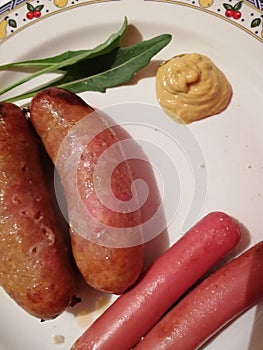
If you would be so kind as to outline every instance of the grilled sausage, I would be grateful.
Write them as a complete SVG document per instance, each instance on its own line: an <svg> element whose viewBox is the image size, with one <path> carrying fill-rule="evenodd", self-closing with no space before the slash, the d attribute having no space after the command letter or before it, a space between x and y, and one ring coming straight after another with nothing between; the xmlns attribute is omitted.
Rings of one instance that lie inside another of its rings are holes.
<svg viewBox="0 0 263 350"><path fill-rule="evenodd" d="M71 224L70 231L73 253L77 265L86 282L95 288L106 292L119 294L123 292L135 282L140 274L143 266L144 248L142 244L124 247L107 246L91 240L81 234ZM57 168L65 190L69 216L74 209L76 192L69 191L68 179L58 164L58 154L61 153L60 148L68 134L84 119L94 117L94 109L84 102L81 98L74 94L58 88L48 88L35 95L30 106L30 118L48 153ZM108 148L119 141L113 129L104 126L108 124L98 116L95 119L94 124L101 126L104 130L99 133L86 145L78 163L78 170L76 174L78 187L77 189L86 209L105 227L122 228L128 228L140 225L142 221L141 213L139 209L129 213L125 212L115 211L102 204L97 196L94 183L94 174L97 160ZM128 163L123 160L112 174L111 181L111 189L119 201L126 201L132 198L131 187L133 179ZM88 234L99 234L98 229L95 224L89 223L87 229ZM102 182L100 186L107 195L107 185ZM74 154L74 142L70 152ZM70 171L70 163L65 172Z"/></svg>
<svg viewBox="0 0 263 350"><path fill-rule="evenodd" d="M62 312L69 304L75 293L76 285L75 270L73 266L73 260L67 247L62 233L57 225L49 194L44 177L40 157L40 145L33 130L21 109L11 103L0 103L0 189L1 193L0 222L0 284L9 295L23 308L32 315L42 319L53 318Z"/></svg>

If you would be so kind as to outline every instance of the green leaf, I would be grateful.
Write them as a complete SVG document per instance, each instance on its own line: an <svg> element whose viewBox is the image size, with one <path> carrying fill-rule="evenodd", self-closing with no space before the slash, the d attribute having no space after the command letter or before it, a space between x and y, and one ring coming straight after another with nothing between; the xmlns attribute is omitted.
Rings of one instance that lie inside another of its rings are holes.
<svg viewBox="0 0 263 350"><path fill-rule="evenodd" d="M82 79L91 76L98 74L111 68L115 61L118 54L120 48L118 47L110 52L101 56L88 59L70 66L63 67L64 76L59 78L59 81L53 83L52 85L63 84L76 80Z"/></svg>
<svg viewBox="0 0 263 350"><path fill-rule="evenodd" d="M237 2L234 6L233 9L235 11L236 11L240 10L242 6L242 1Z"/></svg>
<svg viewBox="0 0 263 350"><path fill-rule="evenodd" d="M120 44L120 41L124 35L127 27L127 18L125 17L124 21L121 28L118 32L111 35L109 37L106 41L92 49L87 50L67 51L59 55L41 59L23 61L7 64L0 66L0 70L4 70L16 68L44 68L52 66L58 63L63 63L64 61L66 67L71 59L77 61L81 59L83 60L89 57L95 57L109 52Z"/></svg>
<svg viewBox="0 0 263 350"><path fill-rule="evenodd" d="M151 58L155 55L171 41L171 35L167 34L164 34L128 47L120 48L111 53L113 62L110 68L94 74L74 80L74 73L67 82L67 74L59 81L52 85L68 90L75 93L78 93L86 91L94 91L105 92L107 88L112 87L129 82L137 71L146 66L150 62ZM31 97L41 89L37 89L31 92L12 98L7 101L11 102ZM81 65L85 65L83 61ZM89 60L85 62L88 64Z"/></svg>
<svg viewBox="0 0 263 350"><path fill-rule="evenodd" d="M252 20L251 24L251 28L254 28L260 25L261 23L261 19L260 18L256 18Z"/></svg>
<svg viewBox="0 0 263 350"><path fill-rule="evenodd" d="M44 7L44 5L37 5L34 10L35 11L42 11L42 10Z"/></svg>
<svg viewBox="0 0 263 350"><path fill-rule="evenodd" d="M224 8L227 10L233 10L233 7L231 5L227 3L223 3Z"/></svg>
<svg viewBox="0 0 263 350"><path fill-rule="evenodd" d="M56 56L43 59L25 61L8 64L0 66L0 70L3 70L17 68L39 68L41 69L28 75L22 79L0 91L0 95L7 92L20 85L40 75L51 72L58 72L63 67L72 65L76 63L84 60L102 55L111 51L115 48L119 46L120 41L125 33L127 26L127 18L125 17L124 21L121 28L118 32L111 35L105 42L90 50L68 51Z"/></svg>
<svg viewBox="0 0 263 350"><path fill-rule="evenodd" d="M31 70L50 67L58 63L70 60L70 59L75 58L77 59L80 56L86 53L89 55L89 52L94 50L97 49L96 47L95 49L89 50L67 51L59 55L41 59L23 61L11 63L3 65L0 66L0 70L10 70L20 68L20 71L24 71L28 69L33 69Z"/></svg>
<svg viewBox="0 0 263 350"><path fill-rule="evenodd" d="M8 19L8 25L13 28L17 28L17 22L16 21L12 19Z"/></svg>
<svg viewBox="0 0 263 350"><path fill-rule="evenodd" d="M34 6L27 2L26 4L27 6L27 10L30 12L34 12L34 8L35 10Z"/></svg>

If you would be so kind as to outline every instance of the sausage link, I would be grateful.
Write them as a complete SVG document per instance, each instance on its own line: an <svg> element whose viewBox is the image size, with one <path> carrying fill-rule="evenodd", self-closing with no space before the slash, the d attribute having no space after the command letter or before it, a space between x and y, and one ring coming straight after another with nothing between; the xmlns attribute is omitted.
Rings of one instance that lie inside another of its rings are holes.
<svg viewBox="0 0 263 350"><path fill-rule="evenodd" d="M163 318L144 338L135 348L137 350L166 350L170 349L185 350L191 350L196 349L203 345L208 339L234 318L257 303L263 296L263 241L261 241L205 279L201 284L196 287Z"/></svg>
<svg viewBox="0 0 263 350"><path fill-rule="evenodd" d="M26 119L24 113L15 105L8 103L0 103L0 186L1 194L0 199L1 203L0 212L0 284L9 295L23 308L29 313L41 319L53 318L62 312L69 304L76 291L76 279L72 256L66 245L63 235L56 222L51 200L45 181L40 159L40 146L32 127Z"/></svg>
<svg viewBox="0 0 263 350"><path fill-rule="evenodd" d="M76 232L75 228L71 224L70 233L73 253L77 265L86 282L97 289L107 292L119 294L123 292L133 284L139 276L143 267L144 249L143 244L120 248L112 247L97 243ZM74 94L58 88L48 88L35 95L30 106L30 118L48 153L56 166L60 147L65 138L77 123L94 114L94 109L85 103L81 98ZM77 174L78 191L85 206L104 225L118 228L122 227L127 228L140 225L143 220L139 209L128 213L124 213L112 210L103 205L98 198L94 187L94 170L98 158L111 146L118 142L118 137L112 128L105 129L106 121L97 118L96 123L104 127L104 129L89 142L80 157ZM111 180L111 188L120 201L130 200L131 196L132 175L127 162L121 162L116 171L113 172ZM68 190L67 181L60 168L57 166L66 194L68 210L70 213L69 204L70 200L74 204L74 200ZM96 227L91 224L86 231L96 234Z"/></svg>
<svg viewBox="0 0 263 350"><path fill-rule="evenodd" d="M157 259L153 263L135 286L121 296L87 329L73 345L72 350L109 350L116 349L129 350L146 334L171 306L181 296L224 255L236 246L240 239L240 232L239 227L235 221L225 213L213 212L203 218L178 241Z"/></svg>

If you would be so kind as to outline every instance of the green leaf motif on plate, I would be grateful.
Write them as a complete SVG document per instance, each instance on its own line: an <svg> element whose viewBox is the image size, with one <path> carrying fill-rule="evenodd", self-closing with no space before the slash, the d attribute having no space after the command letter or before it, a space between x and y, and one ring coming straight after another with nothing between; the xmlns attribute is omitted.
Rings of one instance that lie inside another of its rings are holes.
<svg viewBox="0 0 263 350"><path fill-rule="evenodd" d="M27 6L27 10L30 12L34 12L35 9L33 5L27 2L26 4Z"/></svg>
<svg viewBox="0 0 263 350"><path fill-rule="evenodd" d="M8 19L8 25L13 28L17 28L17 22L16 21L12 19Z"/></svg>
<svg viewBox="0 0 263 350"><path fill-rule="evenodd" d="M233 9L235 11L236 11L240 10L242 6L242 1L237 2L234 6Z"/></svg>
<svg viewBox="0 0 263 350"><path fill-rule="evenodd" d="M227 10L233 10L233 9L232 5L231 5L227 3L223 3L224 8Z"/></svg>
<svg viewBox="0 0 263 350"><path fill-rule="evenodd" d="M259 26L261 22L261 19L260 18L256 18L252 20L251 24L251 28L254 28Z"/></svg>
<svg viewBox="0 0 263 350"><path fill-rule="evenodd" d="M44 5L37 5L34 9L34 11L42 11L42 10L44 7Z"/></svg>

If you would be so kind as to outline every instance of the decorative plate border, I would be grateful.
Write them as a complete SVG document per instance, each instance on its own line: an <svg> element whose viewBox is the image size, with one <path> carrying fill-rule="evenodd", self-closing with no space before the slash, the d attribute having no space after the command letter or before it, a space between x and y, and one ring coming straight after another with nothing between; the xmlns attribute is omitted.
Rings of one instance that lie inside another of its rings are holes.
<svg viewBox="0 0 263 350"><path fill-rule="evenodd" d="M181 5L191 7L203 11L221 18L236 26L244 30L258 40L263 43L263 0L185 0L181 1L171 0L143 0L150 2L158 2ZM4 5L0 6L0 44L12 36L18 31L22 30L22 28L56 12L63 11L73 7L97 3L115 1L122 1L120 0L50 0L46 1L42 0L13 0L8 2Z"/></svg>
<svg viewBox="0 0 263 350"><path fill-rule="evenodd" d="M204 11L213 15L219 17L236 26L244 30L263 43L263 0L186 0L182 1L170 0L143 0L150 2L158 2L181 5L191 7L199 10Z"/></svg>
<svg viewBox="0 0 263 350"><path fill-rule="evenodd" d="M8 2L4 5L0 6L0 44L11 37L16 33L21 30L25 27L31 25L38 20L43 20L44 18L54 14L58 12L64 11L75 7L98 3L116 1L122 1L120 0L32 0L13 0Z"/></svg>

